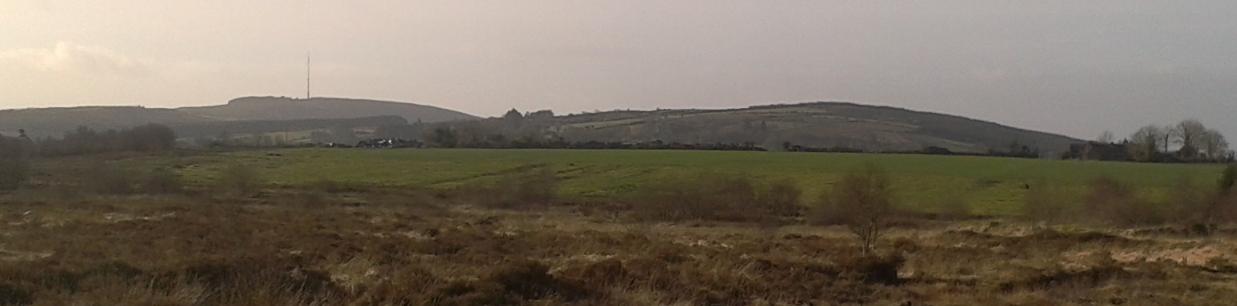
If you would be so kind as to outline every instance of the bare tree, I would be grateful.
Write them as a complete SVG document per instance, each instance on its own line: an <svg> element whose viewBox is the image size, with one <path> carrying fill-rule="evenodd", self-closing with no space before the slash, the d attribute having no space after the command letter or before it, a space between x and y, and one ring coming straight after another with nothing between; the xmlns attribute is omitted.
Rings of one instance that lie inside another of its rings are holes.
<svg viewBox="0 0 1237 306"><path fill-rule="evenodd" d="M1162 128L1160 136L1161 140L1159 145L1163 147L1162 148L1161 152L1170 153L1170 145L1175 134L1173 126L1166 126Z"/></svg>
<svg viewBox="0 0 1237 306"><path fill-rule="evenodd" d="M818 223L844 225L860 239L862 250L862 254L867 255L871 253L877 241L883 234L889 218L894 212L894 208L890 181L884 171L873 165L869 165L861 170L847 174L833 186L831 192L824 194L818 207L819 211L814 216Z"/></svg>
<svg viewBox="0 0 1237 306"><path fill-rule="evenodd" d="M1201 122L1193 119L1188 119L1182 121L1174 126L1171 130L1170 135L1174 138L1174 143L1180 145L1179 154L1187 158L1191 158L1197 155L1198 151L1202 146L1201 141L1206 133L1207 129Z"/></svg>
<svg viewBox="0 0 1237 306"><path fill-rule="evenodd" d="M1130 136L1131 146L1130 145L1131 155L1138 161L1150 161L1154 160L1166 133L1164 129L1156 125L1149 125L1141 128Z"/></svg>
<svg viewBox="0 0 1237 306"><path fill-rule="evenodd" d="M1224 136L1219 131L1208 129L1203 134L1200 141L1200 149L1209 159L1218 160L1222 159L1228 150L1228 144Z"/></svg>
<svg viewBox="0 0 1237 306"><path fill-rule="evenodd" d="M1097 137L1096 141L1100 143L1104 143L1107 144L1112 143L1115 141L1115 137L1113 133L1111 131L1105 130Z"/></svg>

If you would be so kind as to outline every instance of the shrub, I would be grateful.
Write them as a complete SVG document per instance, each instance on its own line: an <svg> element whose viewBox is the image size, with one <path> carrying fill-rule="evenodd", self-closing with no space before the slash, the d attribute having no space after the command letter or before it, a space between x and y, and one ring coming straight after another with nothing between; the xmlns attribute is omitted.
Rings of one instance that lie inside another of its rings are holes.
<svg viewBox="0 0 1237 306"><path fill-rule="evenodd" d="M710 173L696 173L670 177L642 187L630 201L633 214L637 219L653 221L679 221L702 220L725 221L774 222L787 217L798 216L801 210L798 203L802 191L790 181L778 181L766 186L757 185L745 176Z"/></svg>
<svg viewBox="0 0 1237 306"><path fill-rule="evenodd" d="M1188 177L1180 177L1169 193L1168 201L1164 207L1172 221L1190 225L1206 223L1210 216L1210 211L1213 202L1209 197L1208 193L1197 187Z"/></svg>
<svg viewBox="0 0 1237 306"><path fill-rule="evenodd" d="M366 191L366 186L362 184L351 183L347 183L326 179L313 182L310 186L311 189L328 193L337 193L358 192Z"/></svg>
<svg viewBox="0 0 1237 306"><path fill-rule="evenodd" d="M1220 194L1227 194L1232 192L1234 186L1237 181L1237 164L1229 164L1223 171L1219 182Z"/></svg>
<svg viewBox="0 0 1237 306"><path fill-rule="evenodd" d="M1031 221L1036 222L1054 223L1059 222L1068 214L1068 203L1061 194L1063 194L1059 187L1048 183L1044 180L1040 180L1036 183L1027 185L1022 212L1023 216Z"/></svg>
<svg viewBox="0 0 1237 306"><path fill-rule="evenodd" d="M180 193L184 191L184 183L180 176L169 168L157 168L147 173L142 179L141 186L142 191L147 193L162 194L169 194Z"/></svg>
<svg viewBox="0 0 1237 306"><path fill-rule="evenodd" d="M860 239L862 253L866 255L872 252L876 242L884 233L889 217L895 213L893 199L892 187L887 175L880 169L873 165L867 165L863 169L846 174L840 181L834 184L830 192L823 193L812 219L813 223L828 225L844 225Z"/></svg>
<svg viewBox="0 0 1237 306"><path fill-rule="evenodd" d="M133 171L122 167L99 160L94 162L83 175L83 185L89 190L98 194L121 195L131 194L137 191L136 186L136 176Z"/></svg>
<svg viewBox="0 0 1237 306"><path fill-rule="evenodd" d="M29 292L20 288L6 284L0 282L0 305L29 305L34 303L33 295Z"/></svg>
<svg viewBox="0 0 1237 306"><path fill-rule="evenodd" d="M242 194L252 193L261 187L261 182L256 171L246 165L235 164L229 166L221 171L216 183L218 188L224 191L232 192Z"/></svg>
<svg viewBox="0 0 1237 306"><path fill-rule="evenodd" d="M501 177L498 181L487 186L482 187L477 190L465 190L479 197L478 204L488 207L509 209L516 208L524 208L548 204L554 201L557 196L559 181L554 171L548 167L543 165L521 167L521 171Z"/></svg>
<svg viewBox="0 0 1237 306"><path fill-rule="evenodd" d="M1123 226L1154 224L1165 222L1163 211L1156 208L1153 204L1137 198L1132 188L1114 179L1107 177L1099 177L1088 184L1088 192L1084 199L1084 207L1086 215L1092 222Z"/></svg>
<svg viewBox="0 0 1237 306"><path fill-rule="evenodd" d="M905 258L898 254L887 254L889 255L865 256L842 256L836 260L843 273L842 277L854 278L870 284L876 284L895 285L899 283L898 270L905 262Z"/></svg>
<svg viewBox="0 0 1237 306"><path fill-rule="evenodd" d="M793 217L801 214L802 208L799 202L803 191L790 179L776 181L761 190L757 193L756 209L760 209L762 214L779 217Z"/></svg>
<svg viewBox="0 0 1237 306"><path fill-rule="evenodd" d="M15 190L29 178L29 162L23 159L13 158L6 158L0 157L0 191L6 191Z"/></svg>
<svg viewBox="0 0 1237 306"><path fill-rule="evenodd" d="M1237 222L1237 193L1230 192L1229 194L1217 198L1211 211L1214 217L1213 221L1230 223Z"/></svg>
<svg viewBox="0 0 1237 306"><path fill-rule="evenodd" d="M942 201L936 205L936 216L946 219L966 219L967 217L971 217L971 205L966 203L966 199L964 198L951 197Z"/></svg>
<svg viewBox="0 0 1237 306"><path fill-rule="evenodd" d="M582 294L581 290L575 286L560 280L549 274L549 267L541 263L530 261L522 261L509 264L494 271L486 280L499 284L508 292L515 294L525 300L543 299L549 297L559 297L569 299L576 298Z"/></svg>
<svg viewBox="0 0 1237 306"><path fill-rule="evenodd" d="M30 166L27 158L30 153L28 144L18 139L12 139L0 136L0 191L5 191L17 189L23 183L28 179Z"/></svg>

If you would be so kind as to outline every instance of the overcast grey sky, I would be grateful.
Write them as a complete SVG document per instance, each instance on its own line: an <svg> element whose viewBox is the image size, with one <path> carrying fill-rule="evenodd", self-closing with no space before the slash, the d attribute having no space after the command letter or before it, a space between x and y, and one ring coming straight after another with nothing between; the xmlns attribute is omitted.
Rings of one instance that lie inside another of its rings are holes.
<svg viewBox="0 0 1237 306"><path fill-rule="evenodd" d="M314 95L398 100L435 105L491 117L513 107L523 110L552 109L560 113L610 109L711 108L808 101L850 101L956 114L1088 139L1107 129L1126 136L1141 124L1196 118L1232 136L1237 128L1237 0L1190 1L795 1L657 0L585 1L235 0L195 1L137 0L0 0L0 108L84 105L142 105L154 107L221 104L234 97L249 95L304 95L304 54L314 54Z"/></svg>

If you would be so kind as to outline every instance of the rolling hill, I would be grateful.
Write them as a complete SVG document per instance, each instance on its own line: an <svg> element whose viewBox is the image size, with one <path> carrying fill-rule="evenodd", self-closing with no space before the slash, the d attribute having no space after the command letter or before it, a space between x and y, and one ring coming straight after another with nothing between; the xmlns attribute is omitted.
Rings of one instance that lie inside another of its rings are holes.
<svg viewBox="0 0 1237 306"><path fill-rule="evenodd" d="M749 142L769 148L779 148L785 143L819 148L839 147L877 151L904 151L919 150L931 146L944 148L957 152L985 152L990 149L1003 150L1015 143L1038 149L1048 155L1066 151L1071 143L1082 142L1071 137L1011 127L991 122L950 115L883 106L875 106L841 102L815 102L798 104L759 106L739 109L704 110L615 111L554 117L547 128L570 141L591 141L637 142L658 140L684 143Z"/></svg>
<svg viewBox="0 0 1237 306"><path fill-rule="evenodd" d="M150 108L121 106L122 107L83 107L0 110L0 134L12 136L20 129L25 129L30 137L58 137L65 132L84 126L100 130L124 128L152 123L173 124L185 124L205 122L209 119L171 109Z"/></svg>
<svg viewBox="0 0 1237 306"><path fill-rule="evenodd" d="M359 99L331 98L321 98L299 99L283 97L244 97L231 100L226 105L199 107L188 107L177 109L184 113L214 120L232 121L241 120L287 120L310 119L341 119L380 116L400 116L409 121L437 122L478 119L474 116L460 112L437 107L410 103Z"/></svg>
<svg viewBox="0 0 1237 306"><path fill-rule="evenodd" d="M256 121L252 124L240 124L244 126L268 126L283 121L295 123L299 126L308 123L333 124L335 119L350 119L395 116L411 122L421 121L426 123L477 119L477 117L456 111L431 106L408 103L358 99L322 98L300 99L276 97L246 97L233 100L224 105L201 107L167 108L153 108L122 106L117 107L103 106L0 110L0 134L15 135L19 129L24 129L32 137L55 137L83 125L95 129L115 129L153 123L164 124L175 127L218 127L236 123ZM299 121L313 118L318 121Z"/></svg>
<svg viewBox="0 0 1237 306"><path fill-rule="evenodd" d="M760 106L735 109L692 109L637 111L615 111L557 116L534 116L524 119L528 124L513 126L502 123L503 118L483 119L456 111L430 106L399 102L335 98L298 99L282 97L245 97L232 100L225 105L169 109L134 107L86 107L10 110L0 111L0 133L13 134L19 129L26 129L32 137L56 136L82 125L102 130L152 123L166 124L180 130L182 135L205 135L213 133L251 131L307 131L342 126L395 125L418 122L454 125L478 122L488 127L477 133L492 134L509 134L512 138L531 133L556 136L571 142L601 141L629 143L655 141L687 143L750 143L777 150L786 144L820 148L844 148L871 151L912 151L934 146L957 152L983 153L992 150L1004 150L1015 144L1036 149L1049 156L1068 150L1069 145L1082 141L1065 136L1011 127L991 122L950 115L883 106L875 106L841 102L821 102Z"/></svg>

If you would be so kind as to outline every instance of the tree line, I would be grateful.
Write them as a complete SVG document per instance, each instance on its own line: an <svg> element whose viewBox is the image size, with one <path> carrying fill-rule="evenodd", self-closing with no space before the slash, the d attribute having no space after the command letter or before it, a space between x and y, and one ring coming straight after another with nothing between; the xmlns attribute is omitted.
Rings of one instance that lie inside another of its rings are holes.
<svg viewBox="0 0 1237 306"><path fill-rule="evenodd" d="M1208 128L1198 120L1188 119L1177 123L1163 126L1154 124L1143 126L1121 142L1116 142L1111 132L1105 132L1097 139L1096 143L1124 146L1127 155L1123 158L1133 161L1146 162L1231 162L1234 158L1234 152L1229 149L1229 144L1223 134L1216 130Z"/></svg>
<svg viewBox="0 0 1237 306"><path fill-rule="evenodd" d="M66 133L60 138L43 138L32 142L37 155L50 157L94 154L112 152L158 152L172 150L175 146L177 137L175 132L167 126L156 124L149 124L130 128L99 131L83 126Z"/></svg>
<svg viewBox="0 0 1237 306"><path fill-rule="evenodd" d="M94 154L112 152L158 152L171 150L175 147L176 135L172 129L163 125L150 124L125 129L98 131L84 126L66 133L60 138L47 138L33 139L27 136L24 130L19 130L19 135L15 137L0 136L0 191L15 189L28 178L31 157L55 157Z"/></svg>

